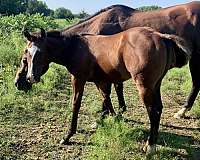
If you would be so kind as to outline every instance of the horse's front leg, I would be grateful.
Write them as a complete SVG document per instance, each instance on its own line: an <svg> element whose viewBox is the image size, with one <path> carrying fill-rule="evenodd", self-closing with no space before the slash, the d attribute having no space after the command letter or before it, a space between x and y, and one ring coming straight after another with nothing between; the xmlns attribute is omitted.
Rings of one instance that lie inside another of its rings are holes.
<svg viewBox="0 0 200 160"><path fill-rule="evenodd" d="M80 109L82 97L84 89L85 81L79 80L81 79L77 79L73 77L72 78L73 93L72 106L72 110L73 114L72 115L72 119L70 128L68 132L61 141L60 143L62 144L66 144L69 143L69 139L76 133L77 125L78 114Z"/></svg>
<svg viewBox="0 0 200 160"><path fill-rule="evenodd" d="M123 113L127 110L126 107L127 109L125 102L123 92L123 83L121 82L117 83L114 83L115 90L117 94L119 106L119 113Z"/></svg>
<svg viewBox="0 0 200 160"><path fill-rule="evenodd" d="M192 88L188 97L185 103L182 108L183 109L181 109L173 116L176 118L181 118L185 117L185 113L191 109L198 94L200 89L200 62L199 64L200 58L200 54L193 54L191 59L189 63L190 71L192 79Z"/></svg>

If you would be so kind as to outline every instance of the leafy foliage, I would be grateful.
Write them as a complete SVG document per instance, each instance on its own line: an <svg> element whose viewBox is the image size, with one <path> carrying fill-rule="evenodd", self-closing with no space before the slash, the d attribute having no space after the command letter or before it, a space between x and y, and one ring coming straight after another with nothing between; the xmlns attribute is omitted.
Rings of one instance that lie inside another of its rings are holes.
<svg viewBox="0 0 200 160"><path fill-rule="evenodd" d="M3 66L9 65L10 66L15 66L20 63L19 62L19 58L25 44L24 43L23 38L21 35L22 30L25 28L30 29L28 30L33 31L37 28L46 28L44 29L56 28L59 26L58 25L54 20L49 17L46 17L40 14L28 15L22 14L18 14L20 15L12 16L8 16L0 17L0 44L0 65Z"/></svg>
<svg viewBox="0 0 200 160"><path fill-rule="evenodd" d="M54 12L50 9L49 9L45 2L36 0L30 0L27 2L27 6L26 13L33 14L39 13L41 14L45 14L43 15L48 16L52 13L50 12Z"/></svg>
<svg viewBox="0 0 200 160"><path fill-rule="evenodd" d="M66 19L73 19L74 17L74 16L70 10L63 7L59 8L54 11L54 16L55 18Z"/></svg>
<svg viewBox="0 0 200 160"><path fill-rule="evenodd" d="M143 11L149 11L161 9L161 8L162 7L158 6L152 5L154 6L144 6L137 8L138 10Z"/></svg>
<svg viewBox="0 0 200 160"><path fill-rule="evenodd" d="M19 14L19 13L27 11L26 10L27 5L26 4L27 0L1 0L0 3L0 16L1 14L4 15Z"/></svg>
<svg viewBox="0 0 200 160"><path fill-rule="evenodd" d="M75 17L80 18L78 19L83 19L89 17L90 15L84 10L81 11L81 12L75 15Z"/></svg>
<svg viewBox="0 0 200 160"><path fill-rule="evenodd" d="M0 14L5 15L15 15L21 13L30 13L28 14L42 13L47 16L53 11L49 9L45 2L36 0L1 0L0 3Z"/></svg>
<svg viewBox="0 0 200 160"><path fill-rule="evenodd" d="M0 17L0 31L1 35L6 35L6 36L12 32L21 32L23 28L26 28L32 31L36 28L42 28L47 29L52 28L54 29L58 27L58 26L55 22L51 17L47 17L41 14L37 13L38 14L29 15L31 14L21 14L14 16L6 16Z"/></svg>
<svg viewBox="0 0 200 160"><path fill-rule="evenodd" d="M45 15L45 16L49 16L57 18L67 19L80 18L85 18L90 15L85 11L83 9L81 12L77 14L73 14L70 10L63 7L59 8L58 7L55 11L48 8L47 4L43 1L33 0L0 0L0 16L4 16L15 15L22 13L31 14L29 15L39 13Z"/></svg>

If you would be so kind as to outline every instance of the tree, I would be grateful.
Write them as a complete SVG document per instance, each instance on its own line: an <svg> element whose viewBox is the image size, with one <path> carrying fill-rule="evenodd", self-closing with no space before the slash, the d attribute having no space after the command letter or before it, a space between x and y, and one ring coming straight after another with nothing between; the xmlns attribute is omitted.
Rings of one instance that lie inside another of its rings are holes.
<svg viewBox="0 0 200 160"><path fill-rule="evenodd" d="M86 11L82 10L79 14L75 15L78 16L76 17L82 19L86 18L90 16Z"/></svg>
<svg viewBox="0 0 200 160"><path fill-rule="evenodd" d="M49 16L53 10L51 10L47 7L46 3L41 1L35 0L0 0L0 14L3 15L10 15L14 14L15 15L20 13L24 13L25 12L31 14L39 13L43 13L45 16Z"/></svg>
<svg viewBox="0 0 200 160"><path fill-rule="evenodd" d="M54 16L55 18L66 19L73 19L74 17L74 16L70 10L63 7L59 8L57 8L54 12Z"/></svg>
<svg viewBox="0 0 200 160"><path fill-rule="evenodd" d="M46 16L49 16L52 11L53 13L53 11L49 9L45 2L40 1L36 0L28 0L27 8L26 13L33 14L38 13L42 13Z"/></svg>
<svg viewBox="0 0 200 160"><path fill-rule="evenodd" d="M153 5L151 6L144 6L137 8L138 10L143 11L148 11L162 9L160 8L162 7Z"/></svg>
<svg viewBox="0 0 200 160"><path fill-rule="evenodd" d="M5 15L9 15L22 13L26 11L27 3L28 0L0 0L0 14Z"/></svg>

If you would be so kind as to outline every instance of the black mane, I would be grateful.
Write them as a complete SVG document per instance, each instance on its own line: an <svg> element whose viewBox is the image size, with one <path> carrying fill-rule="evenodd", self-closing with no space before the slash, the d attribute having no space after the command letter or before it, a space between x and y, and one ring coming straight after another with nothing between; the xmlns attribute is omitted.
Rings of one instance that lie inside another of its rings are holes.
<svg viewBox="0 0 200 160"><path fill-rule="evenodd" d="M58 38L62 36L63 36L61 32L62 31L56 30L49 30L51 31L47 31L46 34L47 37L51 37Z"/></svg>
<svg viewBox="0 0 200 160"><path fill-rule="evenodd" d="M95 34L83 33L83 34L69 33L63 35L63 33L59 30L49 30L51 31L47 31L46 34L47 37L56 38L76 38L74 37L78 38L83 37L89 35L93 35Z"/></svg>
<svg viewBox="0 0 200 160"><path fill-rule="evenodd" d="M61 31L57 30L51 30L46 32L46 36L49 38L58 38L65 39L65 41L68 40L72 41L80 39L83 39L85 35L91 35L89 34L79 34L71 33L65 34L63 35Z"/></svg>

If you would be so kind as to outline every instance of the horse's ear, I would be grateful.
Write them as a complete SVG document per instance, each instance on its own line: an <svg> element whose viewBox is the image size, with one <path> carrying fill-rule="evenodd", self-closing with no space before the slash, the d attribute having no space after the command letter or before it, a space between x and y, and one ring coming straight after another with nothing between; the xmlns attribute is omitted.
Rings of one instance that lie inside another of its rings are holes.
<svg viewBox="0 0 200 160"><path fill-rule="evenodd" d="M46 31L42 28L40 28L41 32L41 38L45 38L46 36Z"/></svg>
<svg viewBox="0 0 200 160"><path fill-rule="evenodd" d="M29 33L27 29L26 28L23 32L24 37L25 37L27 40L32 41L32 37L30 33Z"/></svg>

